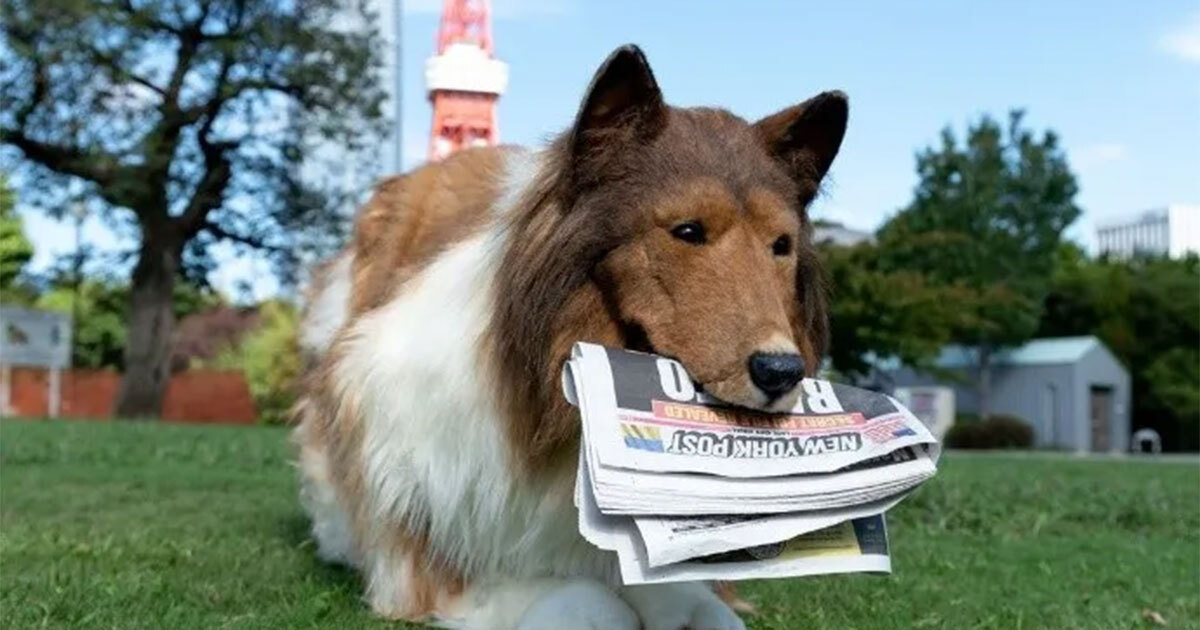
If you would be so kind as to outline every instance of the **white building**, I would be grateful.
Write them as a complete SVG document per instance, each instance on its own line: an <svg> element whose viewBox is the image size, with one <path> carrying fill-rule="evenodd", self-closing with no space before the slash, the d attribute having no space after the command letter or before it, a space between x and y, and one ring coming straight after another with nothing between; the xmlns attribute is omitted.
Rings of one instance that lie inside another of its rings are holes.
<svg viewBox="0 0 1200 630"><path fill-rule="evenodd" d="M874 242L874 235L870 232L849 228L839 223L833 222L817 222L813 229L812 241L817 244L828 243L845 247L850 247L863 242Z"/></svg>
<svg viewBox="0 0 1200 630"><path fill-rule="evenodd" d="M1200 205L1172 204L1165 207L1147 211L1134 216L1101 224L1097 229L1098 252L1126 259L1136 253L1167 255L1173 258L1181 257L1188 253L1200 252Z"/></svg>

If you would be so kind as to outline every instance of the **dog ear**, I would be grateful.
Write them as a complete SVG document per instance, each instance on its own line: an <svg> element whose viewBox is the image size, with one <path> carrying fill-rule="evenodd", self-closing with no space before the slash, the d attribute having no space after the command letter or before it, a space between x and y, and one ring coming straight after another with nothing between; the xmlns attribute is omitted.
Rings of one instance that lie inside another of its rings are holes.
<svg viewBox="0 0 1200 630"><path fill-rule="evenodd" d="M811 201L838 152L844 136L848 117L848 98L841 91L829 91L764 118L754 124L755 130L773 157L782 164L789 175L800 186L800 203L805 206Z"/></svg>
<svg viewBox="0 0 1200 630"><path fill-rule="evenodd" d="M665 126L667 113L661 92L643 52L636 45L625 45L612 52L593 77L579 111L570 138L570 150L573 161L578 163L603 154L607 148L627 142L643 142L653 139Z"/></svg>

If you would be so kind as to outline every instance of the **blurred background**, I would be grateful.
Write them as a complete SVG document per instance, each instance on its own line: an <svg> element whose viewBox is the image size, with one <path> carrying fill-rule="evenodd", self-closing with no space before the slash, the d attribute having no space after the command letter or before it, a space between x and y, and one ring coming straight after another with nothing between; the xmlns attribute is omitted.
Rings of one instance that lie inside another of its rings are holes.
<svg viewBox="0 0 1200 630"><path fill-rule="evenodd" d="M3 410L6 415L87 417L146 416L189 421L282 422L299 369L294 330L307 269L342 245L353 212L379 178L476 144L539 144L568 125L594 68L616 44L636 42L646 50L668 99L676 105L719 105L751 120L826 89L846 90L853 102L850 129L823 194L811 209L833 282L835 340L828 370L866 386L899 393L943 425L995 414L1030 428L1021 445L1077 451L1196 450L1200 441L1200 307L1196 255L1200 234L1200 13L1194 3L953 3L825 5L798 3L583 2L576 0L297 2L14 0L4 3L0 74L0 186L3 214L0 262L5 324Z"/></svg>
<svg viewBox="0 0 1200 630"><path fill-rule="evenodd" d="M1116 628L1196 624L1200 616L1200 475L1200 6L1195 2L709 2L605 0L0 0L0 416L0 564L0 627L389 627L365 611L355 575L318 563L298 503L285 424L303 366L296 329L310 270L344 245L355 210L381 178L480 144L538 145L568 127L593 71L614 47L631 41L643 47L670 104L723 106L750 121L831 88L847 91L852 106L847 136L810 216L829 278L833 337L824 375L896 395L951 447L937 478L888 515L897 574L757 582L741 591L759 610L750 627Z"/></svg>

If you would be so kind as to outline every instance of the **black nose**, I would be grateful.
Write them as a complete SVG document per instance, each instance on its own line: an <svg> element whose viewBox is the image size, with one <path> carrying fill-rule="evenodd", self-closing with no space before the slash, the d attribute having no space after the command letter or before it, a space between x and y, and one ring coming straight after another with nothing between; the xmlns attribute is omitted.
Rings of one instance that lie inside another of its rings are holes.
<svg viewBox="0 0 1200 630"><path fill-rule="evenodd" d="M805 365L803 360L799 355L789 354L777 354L755 353L749 358L749 370L753 383L768 396L773 399L791 390L803 377Z"/></svg>

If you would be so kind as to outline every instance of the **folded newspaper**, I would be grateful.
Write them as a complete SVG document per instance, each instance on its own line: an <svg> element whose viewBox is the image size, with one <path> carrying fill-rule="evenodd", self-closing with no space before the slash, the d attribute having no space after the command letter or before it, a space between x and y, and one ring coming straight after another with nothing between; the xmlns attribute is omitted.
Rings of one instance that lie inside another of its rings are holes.
<svg viewBox="0 0 1200 630"><path fill-rule="evenodd" d="M698 391L680 362L658 356L578 342L563 373L565 397L582 411L583 433L575 494L581 534L593 545L616 552L625 584L713 579L728 580L784 577L849 572L891 572L884 513L935 473L940 446L921 421L890 396L822 380L804 379L797 402L789 413L766 414L726 405Z"/></svg>

